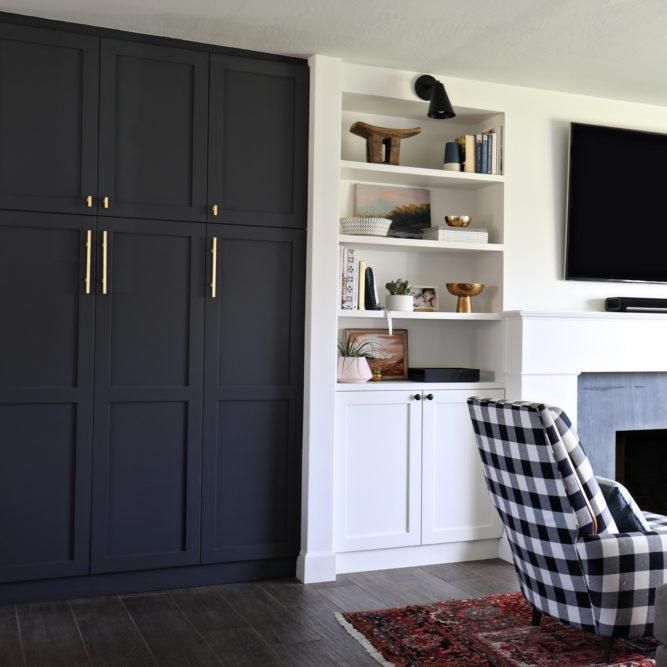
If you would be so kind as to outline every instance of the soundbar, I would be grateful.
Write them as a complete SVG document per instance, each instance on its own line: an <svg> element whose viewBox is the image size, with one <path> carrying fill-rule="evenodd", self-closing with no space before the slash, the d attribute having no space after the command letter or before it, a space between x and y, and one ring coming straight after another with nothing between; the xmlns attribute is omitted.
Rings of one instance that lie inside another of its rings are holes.
<svg viewBox="0 0 667 667"><path fill-rule="evenodd" d="M605 307L606 311L615 312L632 312L655 313L667 313L667 299L655 298L608 297L605 301Z"/></svg>

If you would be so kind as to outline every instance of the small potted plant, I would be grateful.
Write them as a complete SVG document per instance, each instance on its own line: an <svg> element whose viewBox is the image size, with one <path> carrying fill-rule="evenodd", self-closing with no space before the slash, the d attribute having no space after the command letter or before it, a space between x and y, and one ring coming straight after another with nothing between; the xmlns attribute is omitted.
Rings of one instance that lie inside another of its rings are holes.
<svg viewBox="0 0 667 667"><path fill-rule="evenodd" d="M387 309L391 311L413 311L413 297L411 293L411 287L407 280L403 280L399 278L395 281L386 283L386 288L389 293L386 298L385 304Z"/></svg>
<svg viewBox="0 0 667 667"><path fill-rule="evenodd" d="M344 342L339 342L338 346L339 356L337 364L337 381L340 383L364 383L371 379L372 375L367 359L372 359L374 350L373 345L368 341L363 342L355 341L348 337Z"/></svg>

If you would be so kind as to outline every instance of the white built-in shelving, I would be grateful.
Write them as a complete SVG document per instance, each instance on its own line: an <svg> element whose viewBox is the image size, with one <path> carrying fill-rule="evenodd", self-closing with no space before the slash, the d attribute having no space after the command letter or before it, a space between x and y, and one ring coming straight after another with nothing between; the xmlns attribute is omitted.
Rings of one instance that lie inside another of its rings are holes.
<svg viewBox="0 0 667 667"><path fill-rule="evenodd" d="M489 242L485 244L338 234L338 247L355 248L355 259L362 260L373 269L381 304L385 298L385 283L400 277L417 286L432 286L438 289L438 312L391 312L392 326L407 329L410 365L468 366L481 368L484 379L499 380L501 376L500 344L502 333L504 244L505 176L443 170L442 163L445 143L465 134L475 134L506 123L503 110L456 107L457 117L446 121L429 119L426 115L427 105L413 95L394 97L346 90L343 86L341 97L341 147L339 165L339 217L354 216L357 184L428 189L430 193L431 225L444 224L445 215L471 215L471 228L488 230ZM356 120L387 127L421 127L421 134L401 141L400 165L366 163L365 142L348 131ZM339 336L343 336L346 329L367 327L382 329L388 327L385 311L362 311L342 310L339 303L337 314ZM450 282L480 282L486 284L482 294L472 299L472 313L456 313L456 298L448 293L445 285Z"/></svg>

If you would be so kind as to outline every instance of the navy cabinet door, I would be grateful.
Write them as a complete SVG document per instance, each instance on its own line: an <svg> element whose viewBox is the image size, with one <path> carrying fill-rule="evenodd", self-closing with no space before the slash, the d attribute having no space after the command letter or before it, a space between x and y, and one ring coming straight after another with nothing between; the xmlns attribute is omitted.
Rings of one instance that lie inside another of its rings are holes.
<svg viewBox="0 0 667 667"><path fill-rule="evenodd" d="M209 170L209 221L232 224L301 228L306 228L306 214L308 107L307 83L308 69L304 66L212 54L211 59ZM217 204L218 215L214 215L212 207Z"/></svg>
<svg viewBox="0 0 667 667"><path fill-rule="evenodd" d="M91 571L108 572L199 563L201 483L205 225L162 221L107 219L99 219L98 237L102 243L98 263L101 280L96 298L95 381L95 405ZM105 252L106 256L106 295L104 277Z"/></svg>
<svg viewBox="0 0 667 667"><path fill-rule="evenodd" d="M51 212L95 214L94 200L97 190L98 95L98 75L99 42L98 37L17 25L1 24L0 33L0 208ZM89 208L86 199L89 195L93 198Z"/></svg>
<svg viewBox="0 0 667 667"><path fill-rule="evenodd" d="M78 215L0 211L0 302L3 314L0 329L0 542L0 581L87 574L89 563L90 488L92 424L94 293L86 294L87 238L93 239L92 219Z"/></svg>
<svg viewBox="0 0 667 667"><path fill-rule="evenodd" d="M217 238L217 259L214 277L209 266L206 314L206 329L202 549L202 562L238 561L296 556L299 548L299 529L304 279L304 231L209 225L209 252ZM210 284L215 276L217 292L213 297Z"/></svg>
<svg viewBox="0 0 667 667"><path fill-rule="evenodd" d="M105 216L202 221L206 219L206 177L208 81L208 54L203 52L102 38L101 49L100 103L100 214ZM104 203L104 197L108 197L108 209Z"/></svg>

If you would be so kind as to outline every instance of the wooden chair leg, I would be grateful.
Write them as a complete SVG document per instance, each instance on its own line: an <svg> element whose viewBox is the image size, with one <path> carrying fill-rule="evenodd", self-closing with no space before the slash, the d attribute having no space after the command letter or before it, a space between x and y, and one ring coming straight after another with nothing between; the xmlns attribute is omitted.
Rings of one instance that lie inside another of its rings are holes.
<svg viewBox="0 0 667 667"><path fill-rule="evenodd" d="M531 622L533 626L539 626L543 615L544 614L535 607L533 607L532 616L532 620Z"/></svg>
<svg viewBox="0 0 667 667"><path fill-rule="evenodd" d="M601 637L601 641L603 650L603 662L607 664L611 663L611 657L613 645L613 641L614 641L612 637Z"/></svg>

